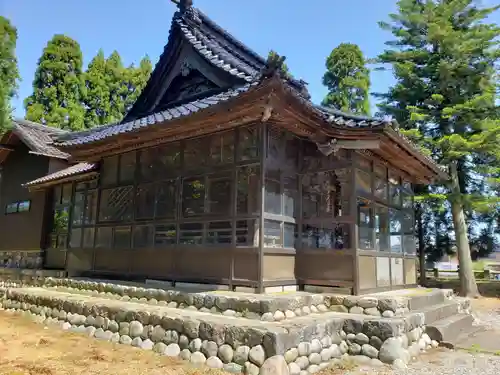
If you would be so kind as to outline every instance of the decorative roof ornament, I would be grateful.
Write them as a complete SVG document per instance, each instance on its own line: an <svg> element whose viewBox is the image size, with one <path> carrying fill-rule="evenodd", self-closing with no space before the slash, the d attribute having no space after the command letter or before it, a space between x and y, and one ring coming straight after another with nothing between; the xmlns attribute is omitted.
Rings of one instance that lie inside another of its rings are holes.
<svg viewBox="0 0 500 375"><path fill-rule="evenodd" d="M286 58L285 56L281 56L276 53L274 54L270 54L267 59L266 64L261 73L262 77L265 78L269 78L275 75L277 75L282 76L283 74L283 70L282 70L284 62L285 62Z"/></svg>
<svg viewBox="0 0 500 375"><path fill-rule="evenodd" d="M193 7L193 1L191 0L170 0L175 4L176 4L179 10L176 14L178 16L183 16L183 18L187 21L192 21L197 23L201 23L202 22L200 17L196 8Z"/></svg>

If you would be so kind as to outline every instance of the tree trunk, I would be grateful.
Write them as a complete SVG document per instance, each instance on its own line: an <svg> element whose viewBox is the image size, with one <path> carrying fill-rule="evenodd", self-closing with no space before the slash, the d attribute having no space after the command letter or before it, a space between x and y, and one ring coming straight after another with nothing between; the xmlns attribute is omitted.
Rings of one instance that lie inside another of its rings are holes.
<svg viewBox="0 0 500 375"><path fill-rule="evenodd" d="M457 162L452 162L450 166L451 184L451 206L455 235L459 265L460 291L460 295L466 297L478 297L479 293L473 272L471 255L467 232L467 225L465 219L457 170Z"/></svg>
<svg viewBox="0 0 500 375"><path fill-rule="evenodd" d="M420 270L419 283L420 285L425 286L426 282L426 270L425 249L424 238L423 215L422 208L421 204L418 204L416 209L417 221L418 250L419 258L419 266Z"/></svg>

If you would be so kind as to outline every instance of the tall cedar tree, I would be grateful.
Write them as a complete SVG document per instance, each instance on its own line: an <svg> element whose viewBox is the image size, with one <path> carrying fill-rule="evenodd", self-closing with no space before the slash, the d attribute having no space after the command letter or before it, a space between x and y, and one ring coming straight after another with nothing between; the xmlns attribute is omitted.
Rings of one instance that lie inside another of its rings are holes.
<svg viewBox="0 0 500 375"><path fill-rule="evenodd" d="M366 61L362 52L356 44L342 43L331 52L326 61L326 66L327 70L323 77L323 84L327 87L329 92L321 104L331 106L342 111L350 113L368 115L370 112L369 95L370 81L370 73L366 66Z"/></svg>
<svg viewBox="0 0 500 375"><path fill-rule="evenodd" d="M47 44L39 60L33 84L33 94L25 99L26 113L26 119L50 126L73 130L80 130L84 128L84 117L85 111L82 105L82 100L84 96L84 89L82 73L82 54L79 44L74 40L64 35L55 35Z"/></svg>
<svg viewBox="0 0 500 375"><path fill-rule="evenodd" d="M10 124L10 121L12 109L10 105L10 101L14 96L16 92L19 75L15 53L17 38L17 29L11 24L9 20L1 16L0 17L0 136Z"/></svg>
<svg viewBox="0 0 500 375"><path fill-rule="evenodd" d="M485 22L485 18L500 7L481 8L472 0L399 0L398 13L390 15L391 22L381 22L380 26L394 34L395 40L386 43L388 49L379 56L379 62L391 65L397 82L382 98L381 110L395 117L414 139L431 151L435 160L450 167L450 181L445 185L431 186L427 191L427 199L440 200L450 208L459 260L460 270L461 295L478 296L478 291L472 270L471 256L464 210L487 210L498 204L498 197L492 196L492 186L486 187L480 194L470 183L472 177L481 179L484 185L488 184L491 176L498 172L500 129L497 109L495 105L495 64L499 61L498 37L500 33L500 27Z"/></svg>
<svg viewBox="0 0 500 375"><path fill-rule="evenodd" d="M124 67L120 56L115 50L106 60L101 49L90 63L87 70L84 74L84 80L86 89L86 93L84 101L86 110L85 119L85 126L88 128L99 125L119 122L131 107L146 84L152 71L152 65L150 59L146 57L142 59L138 68L132 65L128 67Z"/></svg>

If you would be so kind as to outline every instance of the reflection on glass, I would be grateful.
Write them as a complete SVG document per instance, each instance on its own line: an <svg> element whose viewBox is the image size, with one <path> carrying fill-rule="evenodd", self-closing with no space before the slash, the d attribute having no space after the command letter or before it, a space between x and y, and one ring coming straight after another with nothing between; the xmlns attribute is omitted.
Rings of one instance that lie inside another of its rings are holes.
<svg viewBox="0 0 500 375"><path fill-rule="evenodd" d="M176 237L177 233L175 224L167 224L165 225L157 225L155 229L155 234L154 241L156 247L160 247L177 244L177 239Z"/></svg>
<svg viewBox="0 0 500 375"><path fill-rule="evenodd" d="M305 224L302 227L302 243L303 247L315 249L345 249L349 247L349 237L348 226L345 224L333 224L330 228Z"/></svg>
<svg viewBox="0 0 500 375"><path fill-rule="evenodd" d="M371 185L371 179L370 174L365 172L358 169L355 173L356 173L356 186L358 191L370 194L372 192Z"/></svg>
<svg viewBox="0 0 500 375"><path fill-rule="evenodd" d="M114 248L122 249L126 249L130 248L131 242L131 228L127 226L125 227L116 227L114 231L114 235L113 240L114 244Z"/></svg>
<svg viewBox="0 0 500 375"><path fill-rule="evenodd" d="M390 246L391 252L398 253L402 253L402 238L401 233L402 229L401 216L401 212L397 210L393 209L389 209L390 223Z"/></svg>
<svg viewBox="0 0 500 375"><path fill-rule="evenodd" d="M375 224L376 244L375 249L379 251L390 251L389 238L389 216L388 209L385 207L377 205L374 210L375 212Z"/></svg>
<svg viewBox="0 0 500 375"><path fill-rule="evenodd" d="M207 237L207 243L212 244L232 244L232 229L231 222L225 221L223 222L212 222L208 224Z"/></svg>
<svg viewBox="0 0 500 375"><path fill-rule="evenodd" d="M204 178L202 177L200 178L187 178L183 180L182 202L183 212L185 217L197 215L204 213L205 207L205 185Z"/></svg>
<svg viewBox="0 0 500 375"><path fill-rule="evenodd" d="M236 222L236 241L237 245L244 246L257 246L257 240L255 234L258 227L257 220L253 219L247 220L240 220Z"/></svg>
<svg viewBox="0 0 500 375"><path fill-rule="evenodd" d="M179 243L185 245L197 245L202 244L203 240L203 224L199 223L186 223L180 225L180 232Z"/></svg>
<svg viewBox="0 0 500 375"><path fill-rule="evenodd" d="M297 229L297 225L288 223L284 223L284 229L283 227L284 235L284 242L283 246L286 248L295 248L298 234Z"/></svg>
<svg viewBox="0 0 500 375"><path fill-rule="evenodd" d="M151 246L152 238L152 227L147 225L143 225L141 226L137 226L134 228L133 243L133 247L136 248L147 248Z"/></svg>
<svg viewBox="0 0 500 375"><path fill-rule="evenodd" d="M283 213L284 215L290 217L296 217L296 208L298 192L297 187L297 179L295 176L291 177L287 176L288 177L284 177L284 191L283 204L284 202Z"/></svg>
<svg viewBox="0 0 500 375"><path fill-rule="evenodd" d="M283 247L283 243L281 229L281 223L276 221L266 220L264 222L264 246L267 247L279 248Z"/></svg>
<svg viewBox="0 0 500 375"><path fill-rule="evenodd" d="M222 173L224 174L210 175L207 177L208 182L208 210L210 214L219 215L230 215L231 203L231 177L230 173Z"/></svg>
<svg viewBox="0 0 500 375"><path fill-rule="evenodd" d="M239 155L239 160L254 160L258 158L259 154L259 128L255 127L243 127L239 129L238 153Z"/></svg>
<svg viewBox="0 0 500 375"><path fill-rule="evenodd" d="M358 198L358 222L359 244L359 248L366 250L371 250L375 248L374 239L374 225L372 217L372 210L370 207L370 202L364 199Z"/></svg>
<svg viewBox="0 0 500 375"><path fill-rule="evenodd" d="M209 151L211 162L213 165L228 163L232 163L234 159L234 133L235 132L231 131L213 135L210 139L210 149Z"/></svg>
<svg viewBox="0 0 500 375"><path fill-rule="evenodd" d="M274 180L266 178L265 183L265 194L264 201L265 209L264 207L265 212L275 214L281 214L281 197L280 184L279 180Z"/></svg>
<svg viewBox="0 0 500 375"><path fill-rule="evenodd" d="M112 242L112 228L110 227L99 227L98 229L97 227L96 240L96 247L99 248L107 248L107 249L111 248Z"/></svg>
<svg viewBox="0 0 500 375"><path fill-rule="evenodd" d="M260 168L257 166L252 166L250 167L242 167L238 169L237 174L237 214L259 214L259 191Z"/></svg>

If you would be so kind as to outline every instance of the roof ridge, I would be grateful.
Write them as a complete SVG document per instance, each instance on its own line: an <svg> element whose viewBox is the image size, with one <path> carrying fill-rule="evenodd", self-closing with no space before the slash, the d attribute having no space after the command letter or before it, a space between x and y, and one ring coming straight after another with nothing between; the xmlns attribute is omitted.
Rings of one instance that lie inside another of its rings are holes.
<svg viewBox="0 0 500 375"><path fill-rule="evenodd" d="M59 133L70 133L70 131L63 129L55 127L48 126L43 124L37 123L29 120L16 118L13 121L16 125L30 127L39 130L48 132Z"/></svg>

